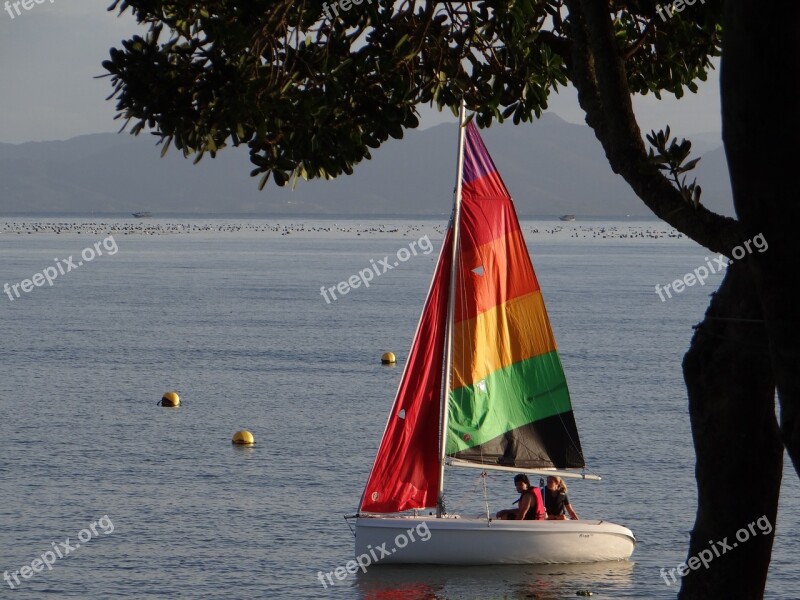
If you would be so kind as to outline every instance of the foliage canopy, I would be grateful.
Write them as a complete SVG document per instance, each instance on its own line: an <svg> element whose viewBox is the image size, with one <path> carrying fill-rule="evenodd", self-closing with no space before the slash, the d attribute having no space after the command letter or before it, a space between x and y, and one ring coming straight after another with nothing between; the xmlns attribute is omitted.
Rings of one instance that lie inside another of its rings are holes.
<svg viewBox="0 0 800 600"><path fill-rule="evenodd" d="M481 126L511 118L516 123L529 121L547 107L548 95L572 79L573 26L564 0L441 2L430 0L364 0L345 11L320 0L207 0L203 1L115 0L109 10L131 11L148 32L123 41L103 64L110 75L119 114L136 134L148 127L166 143L200 159L207 152L213 155L224 146L246 144L262 187L270 176L281 186L293 175L311 179L352 173L353 167L389 138L402 138L404 129L418 126L417 105L430 104L455 110L463 96ZM665 22L656 13L655 0L613 0L607 4L613 23L615 40L631 92L681 95L705 78L713 57L719 55L721 0L695 6Z"/></svg>

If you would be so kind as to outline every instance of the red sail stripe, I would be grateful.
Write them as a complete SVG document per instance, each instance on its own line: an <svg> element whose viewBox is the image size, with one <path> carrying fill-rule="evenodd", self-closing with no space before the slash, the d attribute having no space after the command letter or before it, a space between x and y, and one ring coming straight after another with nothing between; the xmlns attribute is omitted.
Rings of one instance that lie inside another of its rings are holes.
<svg viewBox="0 0 800 600"><path fill-rule="evenodd" d="M519 228L510 195L482 140L473 121L466 126L466 133L462 198L461 236L460 241L461 248L468 251L470 246L477 247L499 238L506 234Z"/></svg>

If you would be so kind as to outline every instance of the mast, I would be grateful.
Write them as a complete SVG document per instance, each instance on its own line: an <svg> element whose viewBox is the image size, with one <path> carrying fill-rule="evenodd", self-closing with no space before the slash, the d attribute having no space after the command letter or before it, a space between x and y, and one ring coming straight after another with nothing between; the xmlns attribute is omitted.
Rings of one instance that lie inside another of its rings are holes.
<svg viewBox="0 0 800 600"><path fill-rule="evenodd" d="M462 97L459 114L459 128L457 170L454 194L454 202L452 236L452 251L448 297L446 331L446 347L443 384L440 402L440 429L439 474L437 501L437 518L441 518L444 511L444 469L445 465L448 422L448 414L449 392L451 384L453 337L457 276L457 263L459 243L460 215L464 159L466 108Z"/></svg>

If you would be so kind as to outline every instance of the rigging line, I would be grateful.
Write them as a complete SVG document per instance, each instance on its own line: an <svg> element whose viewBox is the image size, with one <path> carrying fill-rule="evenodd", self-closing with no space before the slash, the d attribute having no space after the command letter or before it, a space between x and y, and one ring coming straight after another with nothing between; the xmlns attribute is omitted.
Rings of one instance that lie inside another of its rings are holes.
<svg viewBox="0 0 800 600"><path fill-rule="evenodd" d="M491 518L489 509L488 486L487 482L489 475L485 470L481 472L481 478L483 482L483 487L484 501L486 512L487 522L491 521Z"/></svg>
<svg viewBox="0 0 800 600"><path fill-rule="evenodd" d="M481 483L482 479L482 475L485 471L480 475L479 475L473 484L472 488L466 492L461 496L460 500L455 503L456 507L452 514L462 514L465 507L469 498L475 495Z"/></svg>
<svg viewBox="0 0 800 600"><path fill-rule="evenodd" d="M348 526L351 531L352 535L355 537L356 534L354 529L350 524L349 519L348 521L348 516L344 516L346 522Z"/></svg>

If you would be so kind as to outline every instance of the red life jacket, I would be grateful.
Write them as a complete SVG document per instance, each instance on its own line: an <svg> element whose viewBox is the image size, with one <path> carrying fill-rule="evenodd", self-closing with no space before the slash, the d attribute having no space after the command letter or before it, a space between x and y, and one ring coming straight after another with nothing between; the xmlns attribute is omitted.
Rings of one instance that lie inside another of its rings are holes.
<svg viewBox="0 0 800 600"><path fill-rule="evenodd" d="M546 516L544 504L542 497L540 488L536 487L530 487L525 493L531 493L533 497L532 505L527 512L523 520L545 520ZM520 497L520 501L524 495L524 494Z"/></svg>

